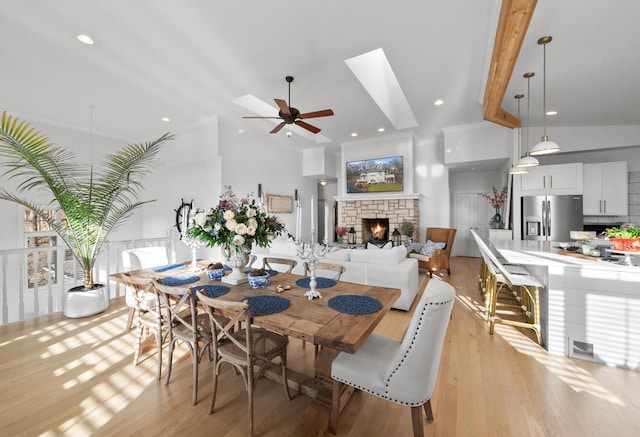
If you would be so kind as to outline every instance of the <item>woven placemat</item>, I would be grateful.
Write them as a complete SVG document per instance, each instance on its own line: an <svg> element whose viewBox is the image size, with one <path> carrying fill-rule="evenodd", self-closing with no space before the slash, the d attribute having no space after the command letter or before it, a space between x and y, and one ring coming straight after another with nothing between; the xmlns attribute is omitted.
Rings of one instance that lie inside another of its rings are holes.
<svg viewBox="0 0 640 437"><path fill-rule="evenodd" d="M328 288L336 285L336 280L330 278L320 277L316 277L316 284L317 282L316 288ZM296 286L303 288L310 288L310 278L308 277L307 277L296 280Z"/></svg>
<svg viewBox="0 0 640 437"><path fill-rule="evenodd" d="M382 309L382 305L378 300L368 296L358 295L340 295L329 299L328 303L329 307L339 312L348 314L357 315L373 313Z"/></svg>
<svg viewBox="0 0 640 437"><path fill-rule="evenodd" d="M169 264L165 265L157 266L150 268L155 272L162 272L179 269L184 267L184 264Z"/></svg>
<svg viewBox="0 0 640 437"><path fill-rule="evenodd" d="M200 286L197 286L193 288L196 291L203 291L208 297L212 298L216 298L228 293L229 291L229 287L221 285L204 285Z"/></svg>
<svg viewBox="0 0 640 437"><path fill-rule="evenodd" d="M176 286L189 284L200 280L200 276L195 275L184 274L186 275L178 275L165 278L161 279L161 282L165 285L172 286Z"/></svg>
<svg viewBox="0 0 640 437"><path fill-rule="evenodd" d="M258 316L272 314L284 311L290 306L290 302L288 299L276 296L264 295L253 296L241 299L249 303L249 308L251 316Z"/></svg>

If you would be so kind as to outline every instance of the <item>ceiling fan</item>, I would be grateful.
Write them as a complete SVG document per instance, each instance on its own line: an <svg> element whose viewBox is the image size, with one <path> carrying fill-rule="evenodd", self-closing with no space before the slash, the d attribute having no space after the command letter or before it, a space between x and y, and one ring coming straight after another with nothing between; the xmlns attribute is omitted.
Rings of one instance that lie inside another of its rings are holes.
<svg viewBox="0 0 640 437"><path fill-rule="evenodd" d="M315 134L319 133L322 130L302 120L305 119L314 118L334 115L333 111L329 109L305 113L301 113L297 108L290 106L290 91L291 83L294 79L292 75L285 78L289 85L289 103L281 99L274 99L279 108L278 117L246 116L242 118L282 119L283 121L276 126L270 133L277 133L287 124L295 124Z"/></svg>

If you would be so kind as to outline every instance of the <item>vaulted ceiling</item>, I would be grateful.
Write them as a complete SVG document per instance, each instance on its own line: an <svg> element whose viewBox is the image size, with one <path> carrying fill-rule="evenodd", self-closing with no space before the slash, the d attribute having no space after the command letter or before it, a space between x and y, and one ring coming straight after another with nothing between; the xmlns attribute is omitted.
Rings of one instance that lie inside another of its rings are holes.
<svg viewBox="0 0 640 437"><path fill-rule="evenodd" d="M197 123L215 114L231 127L267 134L274 126L273 121L243 119L242 115L259 115L238 103L238 99L255 99L271 106L276 116L275 98L288 99L285 76L292 75L291 104L304 112L331 108L336 115L308 121L322 130L319 135L294 136L302 146L334 145L355 139L350 135L355 131L360 139L412 130L422 139L442 137L442 128L479 122L501 4L500 0L398 1L367 0L298 2L248 0L235 2L147 0L127 1L24 0L5 3L0 18L0 108L16 115L78 129L88 129L91 105L94 109L94 131L117 138L139 140ZM547 107L558 111L558 115L547 118L547 126L640 124L640 88L636 84L640 66L640 2L628 0L600 3L571 0L539 0L536 6L501 107L508 113L516 115L515 94L526 91L525 71L537 72L531 83L531 125L540 125L542 109L542 47L535 41L544 34L554 36L547 48ZM350 60L377 50L385 55L359 67L366 77L358 78ZM415 120L415 125L397 122L403 97ZM84 46L75 37L82 32L91 36L96 44ZM372 95L363 84L378 90ZM438 98L445 102L439 106L433 104Z"/></svg>

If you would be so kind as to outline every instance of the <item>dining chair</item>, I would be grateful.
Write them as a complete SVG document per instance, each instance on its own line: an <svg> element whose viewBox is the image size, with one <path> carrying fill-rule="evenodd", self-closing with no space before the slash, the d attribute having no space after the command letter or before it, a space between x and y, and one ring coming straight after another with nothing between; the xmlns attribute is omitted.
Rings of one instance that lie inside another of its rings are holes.
<svg viewBox="0 0 640 437"><path fill-rule="evenodd" d="M297 264L297 261L293 259L282 258L276 257L264 257L262 267L264 269L268 269L280 271L291 274L293 269ZM277 268L273 268L272 264L277 267L278 266L285 266L286 270L280 270Z"/></svg>
<svg viewBox="0 0 640 437"><path fill-rule="evenodd" d="M320 276L329 277L338 281L340 280L342 274L346 271L346 267L342 265L338 264L323 262L318 262L315 264L316 276ZM304 261L303 265L304 271L304 276L309 276L310 272L310 267L308 263ZM326 274L318 275L319 270L321 272L325 272L329 273L325 276Z"/></svg>
<svg viewBox="0 0 640 437"><path fill-rule="evenodd" d="M331 374L333 379L332 396L332 409L330 419L330 431L336 434L342 388L345 384L392 402L411 407L414 436L423 436L422 409L424 409L428 421L433 421L433 413L430 400L435 387L443 344L455 298L455 291L452 285L433 277L428 283L418 304L402 340L398 341L375 333L371 334L354 354L340 352L332 363Z"/></svg>
<svg viewBox="0 0 640 437"><path fill-rule="evenodd" d="M167 265L169 262L166 248L162 246L155 246L151 247L143 247L124 250L121 254L123 265L123 269L125 272L142 269L149 268L156 266ZM125 287L125 304L130 307L126 327L127 330L131 329L136 315L136 299L133 295L133 291L131 287ZM148 311L153 308L155 298L152 292L148 294L143 294L144 298L139 308L143 311Z"/></svg>
<svg viewBox="0 0 640 437"><path fill-rule="evenodd" d="M286 399L291 399L288 387L286 354L288 342L288 337L252 325L252 319L247 302L233 302L209 297L197 290L196 294L200 303L204 308L209 318L209 322L212 328L213 341L213 383L209 414L213 413L215 404L218 380L222 363L228 363L242 375L248 395L249 436L253 435L253 400L254 388L266 365L279 357L282 374L281 375ZM233 314L226 322L217 317L216 311L223 311L226 315ZM245 328L237 331L233 330L239 324ZM258 365L257 370L253 367Z"/></svg>
<svg viewBox="0 0 640 437"><path fill-rule="evenodd" d="M157 379L161 380L162 364L162 353L163 345L170 328L168 314L163 311L159 296L154 287L150 278L143 278L123 273L121 276L123 283L134 291L132 295L135 301L136 344L134 352L133 365L138 366L142 345L143 331L152 332L156 341L158 362ZM148 306L148 296L153 296L154 300L150 310L143 310L143 305Z"/></svg>
<svg viewBox="0 0 640 437"><path fill-rule="evenodd" d="M151 281L161 299L161 304L168 309L170 315L169 346L169 354L168 367L165 385L169 384L171 375L173 355L176 344L179 340L187 345L190 351L193 369L193 396L192 401L195 406L197 402L198 390L198 366L206 350L211 361L211 351L212 335L208 316L203 313L198 314L195 293L192 288L181 286L170 286L162 284L159 280L155 279Z"/></svg>

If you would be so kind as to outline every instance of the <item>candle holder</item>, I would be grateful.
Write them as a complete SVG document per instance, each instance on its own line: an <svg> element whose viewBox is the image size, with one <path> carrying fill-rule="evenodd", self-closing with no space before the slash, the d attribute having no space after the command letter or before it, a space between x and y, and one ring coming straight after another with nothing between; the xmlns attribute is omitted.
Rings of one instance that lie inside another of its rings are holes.
<svg viewBox="0 0 640 437"><path fill-rule="evenodd" d="M188 272L193 273L202 273L204 269L197 267L197 260L196 256L197 250L205 244L202 241L189 235L185 233L182 236L182 240L185 245L191 249L192 257L191 267L188 270Z"/></svg>
<svg viewBox="0 0 640 437"><path fill-rule="evenodd" d="M322 295L318 292L315 271L315 266L317 261L322 258L328 253L329 247L328 245L319 243L311 243L311 244L300 241L296 242L297 248L297 255L302 259L308 261L310 273L310 289L303 295L310 300L317 298L322 298Z"/></svg>

